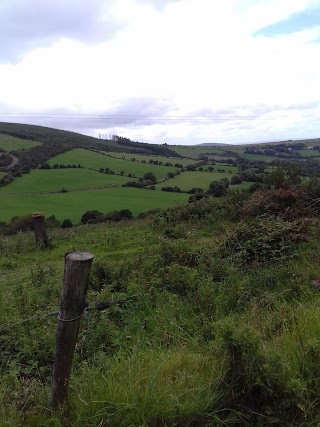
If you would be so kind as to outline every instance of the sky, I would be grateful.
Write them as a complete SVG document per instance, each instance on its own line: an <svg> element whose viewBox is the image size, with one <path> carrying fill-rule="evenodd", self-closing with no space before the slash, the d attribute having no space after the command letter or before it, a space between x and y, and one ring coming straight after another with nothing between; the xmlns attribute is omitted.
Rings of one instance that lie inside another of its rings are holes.
<svg viewBox="0 0 320 427"><path fill-rule="evenodd" d="M93 136L108 137L114 134L124 136L141 142L176 144L227 143L259 142L320 137L320 0L45 0L0 0L0 121L27 123L74 131Z"/></svg>

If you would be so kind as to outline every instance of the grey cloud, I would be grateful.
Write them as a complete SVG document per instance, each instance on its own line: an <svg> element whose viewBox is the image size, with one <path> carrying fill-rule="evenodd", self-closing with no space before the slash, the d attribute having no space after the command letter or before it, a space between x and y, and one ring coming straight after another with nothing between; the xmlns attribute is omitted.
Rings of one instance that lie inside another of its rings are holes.
<svg viewBox="0 0 320 427"><path fill-rule="evenodd" d="M163 116L169 115L172 110L172 104L167 100L148 97L142 98L131 98L112 108L97 112L87 112L87 114L76 114L71 110L63 108L46 110L41 115L31 114L11 116L7 116L1 115L1 111L8 111L8 108L0 105L0 121L5 121L34 124L68 130L77 130L81 132L85 131L86 133L91 134L97 129L102 129L106 131L115 127L136 126L148 126L156 124L166 124L173 121Z"/></svg>
<svg viewBox="0 0 320 427"><path fill-rule="evenodd" d="M102 17L110 7L111 1L97 0L1 0L0 5L0 62L8 62L17 61L28 50L37 47L45 46L62 37L71 38L90 43L104 40L111 37L120 27L120 23L102 20Z"/></svg>

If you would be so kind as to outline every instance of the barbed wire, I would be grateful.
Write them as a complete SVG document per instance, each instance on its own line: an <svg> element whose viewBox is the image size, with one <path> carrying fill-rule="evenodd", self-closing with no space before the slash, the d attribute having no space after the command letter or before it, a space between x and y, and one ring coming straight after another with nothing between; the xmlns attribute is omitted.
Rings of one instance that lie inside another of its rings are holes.
<svg viewBox="0 0 320 427"><path fill-rule="evenodd" d="M60 316L60 311L55 311L43 314L39 313L35 313L35 314L27 318L20 320L16 322L0 326L0 331L13 328L13 327L18 326L33 320L41 320L46 318L51 317L57 316L57 320L65 322L71 322L76 320L82 317L86 312L90 312L94 310L103 311L113 305L118 304L134 299L138 295L134 294L126 297L115 300L106 300L99 303L94 306L91 306L86 302L83 310L81 314L75 318L69 319L62 319Z"/></svg>

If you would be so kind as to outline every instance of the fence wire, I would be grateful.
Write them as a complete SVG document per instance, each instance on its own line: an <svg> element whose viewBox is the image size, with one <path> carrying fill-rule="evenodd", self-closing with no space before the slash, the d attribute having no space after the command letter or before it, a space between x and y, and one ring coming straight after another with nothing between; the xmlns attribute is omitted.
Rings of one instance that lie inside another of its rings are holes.
<svg viewBox="0 0 320 427"><path fill-rule="evenodd" d="M78 319L82 317L84 313L93 311L95 310L100 312L105 310L111 306L123 303L134 299L138 295L132 295L116 300L106 300L99 303L94 306L90 306L86 301L85 306L80 315L72 319L62 319L60 316L60 311L55 311L47 313L42 314L38 312L31 316L27 318L20 320L16 322L0 326L0 331L13 328L14 327L28 322L34 320L40 320L45 319L51 317L57 316L57 320L67 322L71 322Z"/></svg>

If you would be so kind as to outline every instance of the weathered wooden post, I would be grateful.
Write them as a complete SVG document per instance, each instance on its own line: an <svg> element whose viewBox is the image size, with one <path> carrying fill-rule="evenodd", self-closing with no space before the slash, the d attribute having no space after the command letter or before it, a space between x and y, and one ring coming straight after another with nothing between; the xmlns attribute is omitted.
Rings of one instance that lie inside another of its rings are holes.
<svg viewBox="0 0 320 427"><path fill-rule="evenodd" d="M77 251L65 254L65 264L63 285L60 302L60 308L59 321L57 329L55 358L54 363L51 393L49 400L49 404L52 408L56 408L67 399L68 387L71 370L74 351L78 335L81 315L83 314L85 307L85 298L93 256L91 253Z"/></svg>
<svg viewBox="0 0 320 427"><path fill-rule="evenodd" d="M32 218L33 216L33 223L35 234L36 245L41 248L45 248L49 246L49 240L46 231L45 227L44 214L40 213L33 213Z"/></svg>

